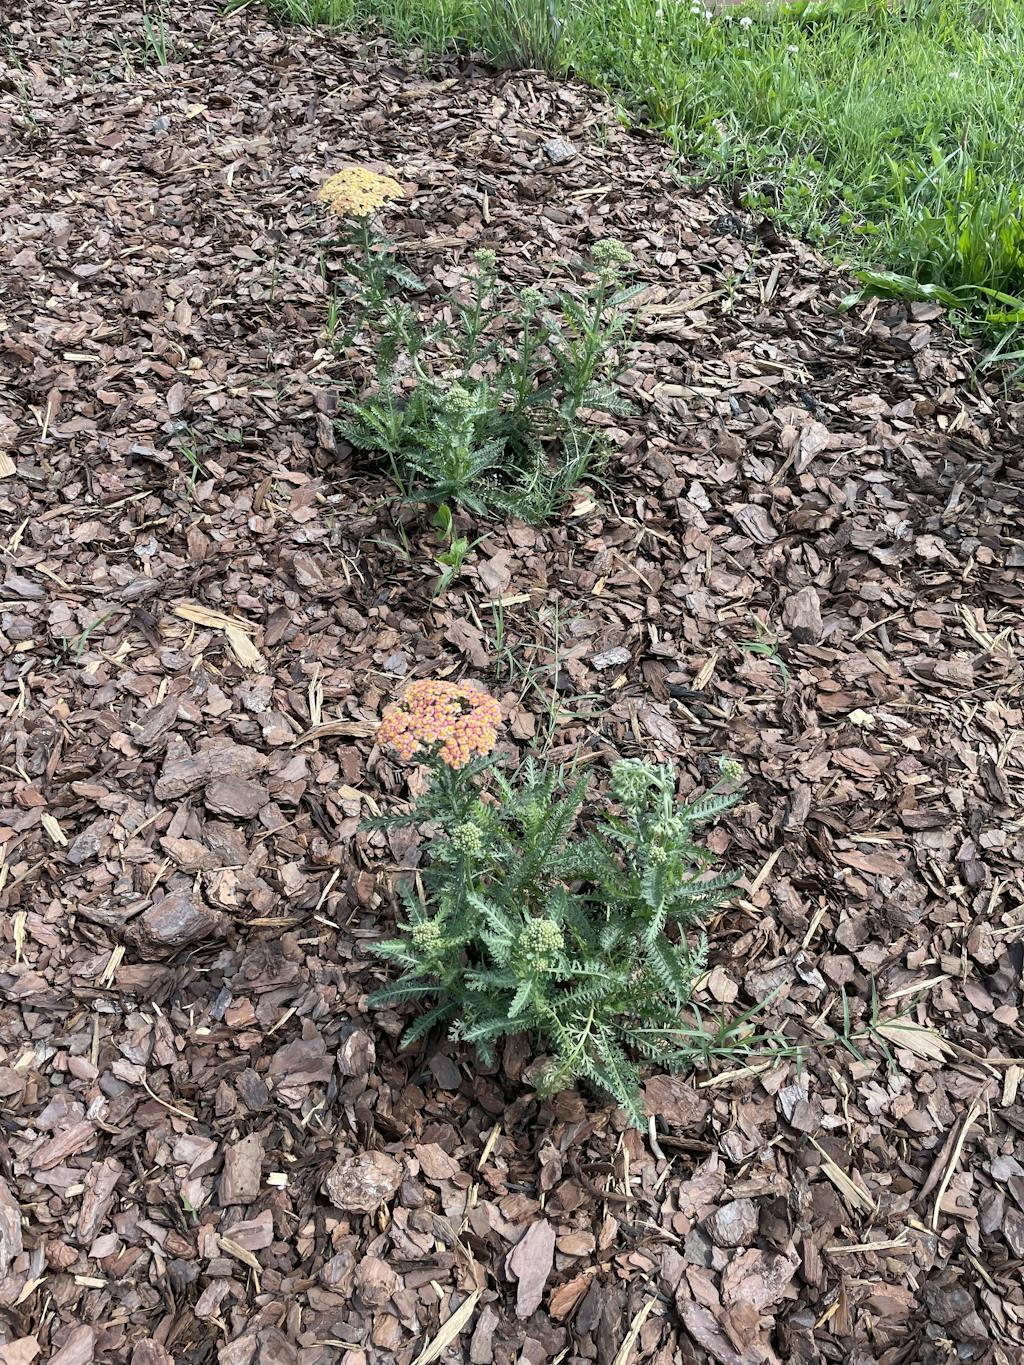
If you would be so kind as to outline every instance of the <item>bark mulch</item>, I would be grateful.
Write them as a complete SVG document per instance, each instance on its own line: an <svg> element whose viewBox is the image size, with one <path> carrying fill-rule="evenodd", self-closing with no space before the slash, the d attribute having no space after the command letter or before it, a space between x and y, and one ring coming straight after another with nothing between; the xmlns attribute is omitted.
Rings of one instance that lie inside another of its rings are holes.
<svg viewBox="0 0 1024 1365"><path fill-rule="evenodd" d="M624 128L592 92L538 76L400 59L382 42L278 30L251 9L225 18L208 4L166 6L173 64L145 61L142 11L124 4L32 2L6 9L0 92L0 477L2 757L0 761L0 1361L356 1365L436 1359L485 1364L1020 1361L1024 1347L1024 1106L1021 1102L1021 406L971 375L971 357L932 307L877 303L837 312L846 284L816 255L735 208L721 192L679 179L661 142ZM745 870L739 899L717 920L703 1005L741 1010L772 997L764 1017L808 1048L803 1065L725 1064L713 1075L647 1080L650 1133L636 1133L598 1095L570 1092L542 1104L528 1085L529 1048L510 1045L494 1070L440 1036L410 1055L397 1053L398 1015L364 1008L385 970L366 950L391 924L388 874L417 864L416 839L359 832L361 817L405 800L411 775L373 747L375 719L405 679L468 674L502 698L510 741L569 759L641 754L676 761L684 791L700 788L719 752L741 758L751 777L742 803L712 837L722 857ZM608 484L579 490L559 525L464 526L484 539L448 595L432 599L438 541L421 509L396 507L388 481L334 438L330 413L360 385L372 358L327 347L323 327L337 269L311 191L351 161L390 171L409 188L390 225L439 310L485 244L518 283L559 277L580 248L613 233L637 252L644 294L625 388L636 411L613 425Z"/></svg>

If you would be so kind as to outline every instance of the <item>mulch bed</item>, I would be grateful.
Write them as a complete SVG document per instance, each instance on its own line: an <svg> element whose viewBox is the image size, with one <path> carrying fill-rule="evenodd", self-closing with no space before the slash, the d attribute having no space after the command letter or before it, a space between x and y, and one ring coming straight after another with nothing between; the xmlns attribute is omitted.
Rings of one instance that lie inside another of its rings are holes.
<svg viewBox="0 0 1024 1365"><path fill-rule="evenodd" d="M1021 406L970 375L972 358L932 308L877 303L838 313L847 286L814 253L675 175L662 143L625 129L589 90L467 64L430 68L375 42L278 30L253 10L223 18L208 4L167 7L175 64L161 71L138 56L143 16L129 5L29 2L9 16L0 92L4 177L0 202L0 656L4 747L0 761L0 1362L410 1365L456 1312L443 1359L474 1364L1019 1360L1024 1349L1021 1005ZM590 761L597 781L616 754L673 759L685 791L702 787L720 752L742 759L751 783L712 842L744 875L739 900L717 921L704 1004L742 1010L776 992L764 1018L808 1046L806 1061L647 1081L651 1133L635 1133L598 1095L570 1092L542 1104L528 1085L529 1047L509 1046L494 1070L442 1036L400 1055L401 1017L364 1008L385 970L366 947L391 927L390 873L417 865L416 838L360 833L360 818L406 800L410 774L373 746L378 713L407 679L469 675L502 698L511 744ZM464 525L485 539L448 595L431 599L439 543L421 509L396 507L387 480L335 439L330 414L360 385L373 357L334 354L323 339L333 262L311 191L350 161L392 171L410 190L389 224L439 310L485 244L515 282L544 281L601 235L625 238L647 284L626 383L636 414L612 425L608 486L584 488L554 527ZM493 648L496 600L518 668L512 681ZM854 1051L835 1044L847 1009Z"/></svg>

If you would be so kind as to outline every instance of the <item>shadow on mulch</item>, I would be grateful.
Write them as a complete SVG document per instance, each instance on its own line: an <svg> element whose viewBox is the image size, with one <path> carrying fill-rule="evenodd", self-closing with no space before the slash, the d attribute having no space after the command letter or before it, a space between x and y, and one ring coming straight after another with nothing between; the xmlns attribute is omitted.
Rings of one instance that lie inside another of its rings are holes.
<svg viewBox="0 0 1024 1365"><path fill-rule="evenodd" d="M166 8L176 62L157 71L137 54L142 15L130 6L27 3L10 25L0 104L4 144L0 511L3 523L0 1046L0 1362L408 1365L454 1311L452 1362L678 1362L1019 1360L1021 1352L1024 1168L1020 1163L1020 879L1021 411L969 377L970 359L933 308L880 303L839 315L844 283L799 243L766 240L717 193L681 189L658 141L624 131L592 93L531 74L409 69L383 44L321 38L199 5ZM384 969L365 950L389 925L386 873L417 864L415 839L358 833L361 816L404 797L407 775L373 747L378 711L407 678L463 670L502 697L510 741L554 753L670 757L691 791L723 750L745 762L752 783L715 845L746 872L741 899L716 924L707 1007L771 1000L768 1017L811 1047L806 1064L647 1082L651 1134L638 1134L591 1094L537 1102L520 1045L492 1072L440 1036L412 1057L394 1053L402 1019L361 1008ZM312 188L349 160L389 167L410 190L391 226L438 309L484 244L516 282L546 280L601 235L626 239L647 283L626 388L636 415L613 426L608 488L581 489L560 525L492 527L448 596L432 601L434 538L426 519L335 441L330 414L368 375L373 357L333 354L322 340L328 294ZM497 600L518 671L493 649ZM835 1044L846 1004L853 1048Z"/></svg>

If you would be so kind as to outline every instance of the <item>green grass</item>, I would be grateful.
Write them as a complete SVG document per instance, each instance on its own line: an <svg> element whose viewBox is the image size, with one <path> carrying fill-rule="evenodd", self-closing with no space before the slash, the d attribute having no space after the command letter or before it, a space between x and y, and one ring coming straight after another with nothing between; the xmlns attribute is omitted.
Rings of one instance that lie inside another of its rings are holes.
<svg viewBox="0 0 1024 1365"><path fill-rule="evenodd" d="M626 116L643 118L659 128L681 154L723 182L739 182L748 203L836 256L876 271L871 288L911 294L910 280L936 288L934 295L972 315L1009 354L1014 333L1024 316L1024 0L843 0L735 9L709 19L686 0L342 0L266 0L270 7L296 23L344 26L379 25L400 43L439 52L457 45L481 51L500 65L534 64L578 76L613 93ZM879 268L908 279L879 279Z"/></svg>

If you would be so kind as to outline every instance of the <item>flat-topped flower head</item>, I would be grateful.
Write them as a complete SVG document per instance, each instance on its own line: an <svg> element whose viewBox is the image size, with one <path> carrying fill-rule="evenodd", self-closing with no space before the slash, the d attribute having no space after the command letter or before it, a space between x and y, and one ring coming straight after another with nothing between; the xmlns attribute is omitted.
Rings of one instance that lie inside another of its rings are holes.
<svg viewBox="0 0 1024 1365"><path fill-rule="evenodd" d="M444 403L448 411L454 414L470 412L474 407L476 402L475 396L463 384L454 383L445 395Z"/></svg>
<svg viewBox="0 0 1024 1365"><path fill-rule="evenodd" d="M520 293L520 301L527 313L532 316L545 306L546 301L542 292L534 286L528 286Z"/></svg>
<svg viewBox="0 0 1024 1365"><path fill-rule="evenodd" d="M425 920L414 925L411 932L412 941L417 950L425 954L435 952L440 948L443 938L441 926L434 920Z"/></svg>
<svg viewBox="0 0 1024 1365"><path fill-rule="evenodd" d="M404 190L400 183L392 177L380 174L363 167L351 167L334 174L326 180L317 193L317 199L327 204L334 213L341 217L361 218L369 216L389 202L404 197Z"/></svg>
<svg viewBox="0 0 1024 1365"><path fill-rule="evenodd" d="M625 270L634 264L635 257L622 242L615 238L605 238L595 243L591 250L592 259L596 265L599 279L606 286L615 285Z"/></svg>
<svg viewBox="0 0 1024 1365"><path fill-rule="evenodd" d="M456 850L465 856L470 857L478 855L482 850L484 841L482 831L478 826L470 822L464 822L455 827L451 834L451 841Z"/></svg>
<svg viewBox="0 0 1024 1365"><path fill-rule="evenodd" d="M547 919L532 919L524 926L519 935L517 946L524 959L535 967L542 968L548 965L551 958L561 953L565 946L562 930L556 923Z"/></svg>
<svg viewBox="0 0 1024 1365"><path fill-rule="evenodd" d="M602 239L595 243L591 250L592 257L599 266L611 266L626 267L634 263L633 253L617 238L610 237Z"/></svg>
<svg viewBox="0 0 1024 1365"><path fill-rule="evenodd" d="M719 768L725 781L734 784L743 783L745 775L743 765L736 759L724 755L719 758Z"/></svg>
<svg viewBox="0 0 1024 1365"><path fill-rule="evenodd" d="M494 748L501 719L500 706L496 700L472 684L459 684L436 680L421 680L413 683L399 700L385 708L377 736L379 744L390 746L405 761L436 756L453 769L461 769L475 756L485 756Z"/></svg>

